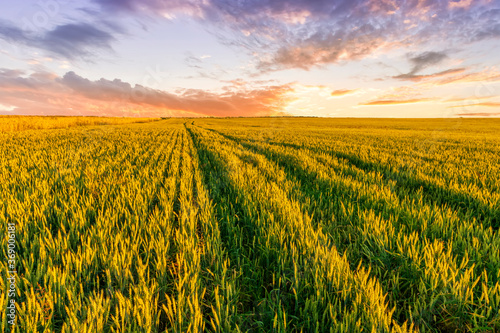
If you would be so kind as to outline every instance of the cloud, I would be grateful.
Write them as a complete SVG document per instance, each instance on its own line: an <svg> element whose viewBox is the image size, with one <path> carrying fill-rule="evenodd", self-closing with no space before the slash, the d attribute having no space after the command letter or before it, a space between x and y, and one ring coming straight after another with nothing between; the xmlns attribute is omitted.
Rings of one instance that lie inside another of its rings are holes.
<svg viewBox="0 0 500 333"><path fill-rule="evenodd" d="M466 68L449 69L444 71L426 75L418 75L404 74L391 77L396 79L413 81L418 83L416 87L420 87L421 89L445 85L466 83L487 82L495 82L500 81L500 71L495 67L490 67L477 72L472 72Z"/></svg>
<svg viewBox="0 0 500 333"><path fill-rule="evenodd" d="M23 30L8 22L4 21L0 21L0 38L10 43L41 49L46 51L53 55L68 59L87 58L92 54L92 50L99 49L103 49L112 50L111 45L115 38L111 33L102 28L86 23L75 23L59 25L52 29L38 34L31 31ZM116 33L120 33L121 29L110 24L107 24L108 28L112 30Z"/></svg>
<svg viewBox="0 0 500 333"><path fill-rule="evenodd" d="M0 104L0 111L5 111L9 112L14 110L17 108L14 106Z"/></svg>
<svg viewBox="0 0 500 333"><path fill-rule="evenodd" d="M432 79L449 75L462 73L466 71L466 68L457 68L455 69L450 69L431 74L425 75L417 75L409 73L407 74L402 74L397 76L393 76L393 78L403 80L420 81L430 79Z"/></svg>
<svg viewBox="0 0 500 333"><path fill-rule="evenodd" d="M186 52L184 60L184 63L189 67L197 69L201 69L203 68L204 60L209 58L212 56L208 55L196 56L194 55L190 52Z"/></svg>
<svg viewBox="0 0 500 333"><path fill-rule="evenodd" d="M345 89L343 90L336 90L331 92L331 96L334 97L342 97L347 95L351 95L357 92L359 90L357 89L353 89L351 90Z"/></svg>
<svg viewBox="0 0 500 333"><path fill-rule="evenodd" d="M456 114L459 116L463 116L480 117L487 117L500 116L500 112L492 113L482 112L484 113L466 113Z"/></svg>
<svg viewBox="0 0 500 333"><path fill-rule="evenodd" d="M409 57L409 61L413 64L413 69L406 75L413 75L432 65L436 65L440 63L448 57L445 52L436 52L430 51L432 52L425 52L418 55Z"/></svg>
<svg viewBox="0 0 500 333"><path fill-rule="evenodd" d="M468 104L464 105L460 105L450 106L449 108L468 107L473 106L492 107L496 108L500 108L500 103L498 102L482 102L480 103Z"/></svg>
<svg viewBox="0 0 500 333"><path fill-rule="evenodd" d="M494 97L496 96L483 96L475 97L477 96L472 96L470 97L464 97L466 98L458 97L450 98L443 101L443 102L448 103L462 102L482 100L485 99L489 99Z"/></svg>
<svg viewBox="0 0 500 333"><path fill-rule="evenodd" d="M55 55L69 59L89 58L96 49L112 50L111 46L124 29L118 24L110 24L106 19L116 20L121 15L169 18L188 17L199 21L225 44L240 47L256 57L254 65L258 73L295 68L307 70L332 64L358 60L394 49L411 45L415 47L428 45L430 40L435 44L468 44L479 40L500 38L500 24L495 1L483 0L440 1L428 0L397 1L393 0L272 0L251 0L239 1L217 0L92 0L93 6L81 9L84 13L97 15L97 20L92 24L82 22L60 25L51 30L37 34L21 29L12 23L0 22L0 38L12 43L43 49ZM411 69L406 75L410 80L427 67L439 64L447 57L445 52L432 51L410 56Z"/></svg>
<svg viewBox="0 0 500 333"><path fill-rule="evenodd" d="M382 106L391 105L410 104L427 102L435 100L436 99L426 98L415 98L417 99L396 100L375 100L359 104L359 105L364 106Z"/></svg>
<svg viewBox="0 0 500 333"><path fill-rule="evenodd" d="M3 68L0 68L0 77L7 78L16 78L24 74L26 73L22 70L15 70Z"/></svg>
<svg viewBox="0 0 500 333"><path fill-rule="evenodd" d="M455 0L445 1L423 0L402 1L388 0L292 0L252 0L238 1L216 0L174 0L170 1L150 0L93 0L104 12L155 15L171 19L178 16L189 16L203 22L204 26L216 28L214 33L226 44L239 46L256 55L257 69L262 72L294 68L309 69L330 64L360 59L398 47L434 44L447 45L460 43L464 45L483 39L500 37L500 23L495 13L497 1L487 0ZM424 68L438 64L446 58L446 53L433 51L410 57L413 67L408 74L415 75Z"/></svg>
<svg viewBox="0 0 500 333"><path fill-rule="evenodd" d="M115 39L111 34L92 25L84 23L80 23L78 24L67 24L58 26L54 29L47 32L43 38L38 41L38 44L49 51L69 59L73 59L82 55L83 54L90 54L89 49L99 48L111 50L111 44Z"/></svg>
<svg viewBox="0 0 500 333"><path fill-rule="evenodd" d="M0 20L0 39L2 39L8 42L25 41L23 40L29 39L28 38L23 30L13 25L6 21L2 20Z"/></svg>
<svg viewBox="0 0 500 333"><path fill-rule="evenodd" d="M500 81L500 71L495 68L487 68L479 72L457 73L457 75L453 75L445 77L440 78L432 82L437 85L444 85L462 83L487 82L493 82Z"/></svg>
<svg viewBox="0 0 500 333"><path fill-rule="evenodd" d="M500 8L492 8L480 14L477 19L481 21L482 23L478 29L474 33L472 39L474 41L480 41L486 39L496 39L500 37Z"/></svg>
<svg viewBox="0 0 500 333"><path fill-rule="evenodd" d="M453 1L449 1L448 6L450 8L467 8L471 6L473 1L474 0L451 0Z"/></svg>
<svg viewBox="0 0 500 333"><path fill-rule="evenodd" d="M474 104L478 106L493 107L500 107L500 103L498 102L484 102L482 103Z"/></svg>
<svg viewBox="0 0 500 333"><path fill-rule="evenodd" d="M74 115L138 116L266 116L279 114L292 99L291 95L293 88L289 85L262 86L258 88L248 89L227 89L221 93L210 92L194 89L183 90L178 93L172 93L131 84L118 79L111 80L103 79L93 81L82 77L71 71L61 77L47 72L36 72L28 75L20 71L0 70L0 103L14 107L16 114L51 114Z"/></svg>
<svg viewBox="0 0 500 333"><path fill-rule="evenodd" d="M371 37L361 34L359 36L355 33L351 34L346 37L342 34L336 35L330 35L318 34L310 37L295 44L285 45L279 48L269 60L261 60L257 66L259 70L264 72L295 68L310 70L311 68L341 61L350 61L364 58L381 48L390 47L384 40L382 36L377 36L370 26L366 26L363 30L370 31ZM341 36L344 38L337 38Z"/></svg>
<svg viewBox="0 0 500 333"><path fill-rule="evenodd" d="M201 0L171 0L167 1L155 0L93 0L93 2L99 5L103 9L109 12L117 13L138 13L153 14L168 18L173 18L178 14L193 16L202 16L208 2Z"/></svg>
<svg viewBox="0 0 500 333"><path fill-rule="evenodd" d="M484 28L483 30L476 32L474 40L479 41L486 39L495 38L499 38L500 36L500 23L495 23L497 24Z"/></svg>

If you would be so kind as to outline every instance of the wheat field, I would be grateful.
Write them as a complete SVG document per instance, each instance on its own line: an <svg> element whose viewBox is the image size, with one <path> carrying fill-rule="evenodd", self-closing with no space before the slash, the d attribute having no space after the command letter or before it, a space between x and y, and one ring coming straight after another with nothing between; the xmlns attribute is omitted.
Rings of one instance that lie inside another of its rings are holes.
<svg viewBox="0 0 500 333"><path fill-rule="evenodd" d="M60 126L47 124L29 128L21 117L0 125L0 206L2 259L0 266L1 276L9 276L9 254L15 254L15 295L9 295L9 280L1 279L1 309L7 309L9 298L15 298L16 314L15 332L496 332L500 331L500 134L500 120L464 119L344 119L288 118L167 119L135 123L94 123L82 121ZM2 332L9 332L7 311L2 312ZM15 251L9 252L9 231L15 232Z"/></svg>

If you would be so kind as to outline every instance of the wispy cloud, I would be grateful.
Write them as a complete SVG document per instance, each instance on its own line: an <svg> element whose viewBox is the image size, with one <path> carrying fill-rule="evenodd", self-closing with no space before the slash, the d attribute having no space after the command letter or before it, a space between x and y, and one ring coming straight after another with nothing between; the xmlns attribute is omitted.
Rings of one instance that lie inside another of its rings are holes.
<svg viewBox="0 0 500 333"><path fill-rule="evenodd" d="M396 100L374 100L359 104L359 105L364 106L382 106L393 105L408 104L421 103L426 102L435 101L435 99L429 98L415 98L417 99Z"/></svg>
<svg viewBox="0 0 500 333"><path fill-rule="evenodd" d="M392 77L397 79L413 81L418 83L415 87L425 88L429 89L430 87L466 83L489 82L495 82L500 81L500 72L497 68L494 67L490 68L486 68L479 71L472 71L466 68L461 68L451 69L427 75L407 75L405 74Z"/></svg>
<svg viewBox="0 0 500 333"><path fill-rule="evenodd" d="M185 15L197 17L205 16L204 15L210 6L207 1L199 0L188 0L184 1L180 0L171 0L167 1L153 0L93 0L93 2L97 4L106 11L116 13L136 13L153 14L170 19L175 17L177 15Z"/></svg>
<svg viewBox="0 0 500 333"><path fill-rule="evenodd" d="M437 78L450 75L462 73L466 71L466 68L458 68L454 69L450 69L431 74L423 75L417 75L409 73L407 74L403 74L396 76L392 78L403 80L418 81L420 81Z"/></svg>
<svg viewBox="0 0 500 333"><path fill-rule="evenodd" d="M493 82L500 81L500 71L495 68L487 68L481 71L477 72L458 73L458 75L453 75L446 77L441 78L435 81L435 84L440 85L454 84L463 83L486 82Z"/></svg>
<svg viewBox="0 0 500 333"><path fill-rule="evenodd" d="M462 116L477 117L489 117L500 116L500 112L489 113L487 112L479 112L477 113L462 113L458 114L458 116Z"/></svg>
<svg viewBox="0 0 500 333"><path fill-rule="evenodd" d="M480 100L489 99L494 97L496 96L481 96L477 97L475 96L472 96L468 97L459 97L449 98L443 101L445 103L467 102L475 101Z"/></svg>
<svg viewBox="0 0 500 333"><path fill-rule="evenodd" d="M456 108L465 107L476 106L489 107L500 108L500 103L498 102L482 102L480 103L475 103L463 105L457 105L448 107L451 108Z"/></svg>

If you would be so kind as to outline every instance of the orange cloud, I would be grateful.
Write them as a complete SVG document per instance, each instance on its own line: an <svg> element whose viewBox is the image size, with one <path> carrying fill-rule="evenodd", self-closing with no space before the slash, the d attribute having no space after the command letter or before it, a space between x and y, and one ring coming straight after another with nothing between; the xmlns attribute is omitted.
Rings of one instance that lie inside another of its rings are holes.
<svg viewBox="0 0 500 333"><path fill-rule="evenodd" d="M450 106L449 108L467 107L471 106L475 106L492 107L500 107L500 103L496 102L482 102L484 103L479 103L463 105Z"/></svg>
<svg viewBox="0 0 500 333"><path fill-rule="evenodd" d="M343 38L338 38L342 35L336 36L328 36L326 39L321 36L314 36L307 40L295 45L285 45L279 48L273 56L272 61L261 61L258 66L261 71L268 71L295 68L299 68L308 70L314 67L342 61L347 61L360 59L369 55L378 50L384 50L393 48L400 45L393 43L388 43L380 36L376 36L358 35L353 34Z"/></svg>
<svg viewBox="0 0 500 333"><path fill-rule="evenodd" d="M473 1L474 0L461 0L457 1L449 1L448 6L450 8L466 8L470 7Z"/></svg>
<svg viewBox="0 0 500 333"><path fill-rule="evenodd" d="M465 73L458 75L442 78L434 82L438 85L443 85L461 83L484 82L489 82L500 81L500 72L495 68L490 69L486 69L480 72Z"/></svg>
<svg viewBox="0 0 500 333"><path fill-rule="evenodd" d="M343 96L350 95L356 92L359 89L353 89L351 90L346 89L342 90L336 90L331 93L331 96L334 97L339 97Z"/></svg>
<svg viewBox="0 0 500 333"><path fill-rule="evenodd" d="M83 78L71 71L61 78L49 73L35 73L25 77L19 72L6 72L0 70L0 100L2 104L11 106L9 111L0 112L6 114L49 115L91 115L114 116L146 116L150 117L169 116L264 116L279 114L292 99L291 93L294 89L289 85L265 86L253 89L240 89L216 93L193 89L185 90L176 94L137 85L133 86L126 82L116 79L112 81L104 79L93 81Z"/></svg>
<svg viewBox="0 0 500 333"><path fill-rule="evenodd" d="M481 117L485 117L500 116L500 112L496 112L498 113L467 113L457 114L460 116L464 116Z"/></svg>
<svg viewBox="0 0 500 333"><path fill-rule="evenodd" d="M370 12L375 13L383 13L387 15L391 15L395 14L397 10L399 10L400 7L397 0L370 0L369 2Z"/></svg>
<svg viewBox="0 0 500 333"><path fill-rule="evenodd" d="M457 98L450 98L446 100L442 101L445 103L460 102L462 102L471 101L487 99L494 97L495 96L483 96L479 97L475 97Z"/></svg>
<svg viewBox="0 0 500 333"><path fill-rule="evenodd" d="M500 103L496 102L483 102L485 103L480 103L476 104L477 106L494 107L500 107Z"/></svg>
<svg viewBox="0 0 500 333"><path fill-rule="evenodd" d="M397 100L377 100L371 101L364 103L359 104L359 105L366 106L378 106L389 105L410 104L428 102L433 100L435 99L425 98L419 98L417 99Z"/></svg>

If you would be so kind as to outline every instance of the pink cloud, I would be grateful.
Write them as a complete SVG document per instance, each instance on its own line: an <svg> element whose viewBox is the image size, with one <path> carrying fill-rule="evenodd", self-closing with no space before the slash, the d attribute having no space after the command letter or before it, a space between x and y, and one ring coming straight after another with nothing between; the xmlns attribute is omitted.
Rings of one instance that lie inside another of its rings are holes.
<svg viewBox="0 0 500 333"><path fill-rule="evenodd" d="M165 116L267 116L280 113L291 100L290 94L294 89L289 85L281 85L267 86L251 89L230 90L223 93L216 93L191 89L176 94L148 88L138 85L133 86L118 79L112 80L103 79L92 81L70 72L60 78L50 73L35 73L22 77L20 72L12 72L0 71L0 103L14 107L8 114L51 115L55 114L66 115L138 116L152 117Z"/></svg>
<svg viewBox="0 0 500 333"><path fill-rule="evenodd" d="M450 1L449 0L448 7L452 9L455 8L467 8L471 6L473 2L473 0L460 0L456 1Z"/></svg>

